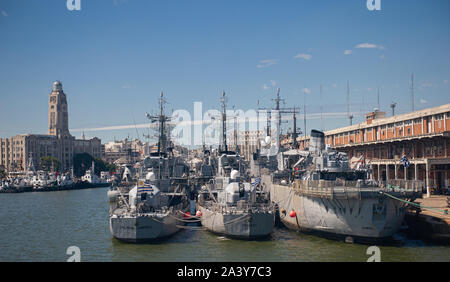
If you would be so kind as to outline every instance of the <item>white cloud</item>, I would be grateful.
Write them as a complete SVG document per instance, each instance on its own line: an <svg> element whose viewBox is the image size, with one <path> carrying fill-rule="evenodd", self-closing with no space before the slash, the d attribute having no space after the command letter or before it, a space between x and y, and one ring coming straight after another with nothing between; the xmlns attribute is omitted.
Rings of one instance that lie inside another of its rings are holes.
<svg viewBox="0 0 450 282"><path fill-rule="evenodd" d="M337 84L335 83L333 83L332 86L333 88L337 88Z"/></svg>
<svg viewBox="0 0 450 282"><path fill-rule="evenodd" d="M1 14L5 17L6 17L9 15L5 12L7 11L1 10Z"/></svg>
<svg viewBox="0 0 450 282"><path fill-rule="evenodd" d="M445 79L447 80L443 80L443 83L446 84L447 84L449 80Z"/></svg>
<svg viewBox="0 0 450 282"><path fill-rule="evenodd" d="M276 85L276 81L274 80L270 80L270 85L269 83L265 84L263 84L262 88L264 89L262 90L267 90L271 88L271 87L275 87Z"/></svg>
<svg viewBox="0 0 450 282"><path fill-rule="evenodd" d="M357 45L356 44L355 48L375 48L383 50L384 48L383 46L374 44L372 43L361 43Z"/></svg>
<svg viewBox="0 0 450 282"><path fill-rule="evenodd" d="M421 83L420 82L419 89L430 88L436 88L437 86L437 85L433 83L428 80L425 81Z"/></svg>
<svg viewBox="0 0 450 282"><path fill-rule="evenodd" d="M420 101L421 104L426 104L427 102L425 99L421 98Z"/></svg>
<svg viewBox="0 0 450 282"><path fill-rule="evenodd" d="M380 59L384 59L385 57L383 53L381 56L380 54Z"/></svg>
<svg viewBox="0 0 450 282"><path fill-rule="evenodd" d="M296 55L295 54L294 59L299 59L310 60L312 59L312 55L310 54L300 53Z"/></svg>
<svg viewBox="0 0 450 282"><path fill-rule="evenodd" d="M270 60L261 60L257 66L257 68L263 68L268 67L277 63L277 60L273 59L268 59Z"/></svg>
<svg viewBox="0 0 450 282"><path fill-rule="evenodd" d="M157 128L158 125L155 123L143 123L141 124L117 125L113 125L101 127L93 128L86 128L70 129L71 132L85 132L108 131L116 131L133 129L134 130L137 128L141 129L153 128ZM318 119L322 118L327 119L346 118L349 114L346 112L325 112L321 113L310 113L305 117L308 119ZM181 126L202 125L208 125L214 122L211 120L184 120L186 121L176 122L172 121L168 123L175 126L179 125ZM261 120L256 117L251 117L244 122L247 122L255 123ZM282 120L291 120L291 116L282 116ZM357 112L351 112L356 117L359 113ZM237 123L243 122L238 119Z"/></svg>
<svg viewBox="0 0 450 282"><path fill-rule="evenodd" d="M304 88L303 87L302 92L306 94L310 94L311 92L312 91L308 88Z"/></svg>
<svg viewBox="0 0 450 282"><path fill-rule="evenodd" d="M117 6L123 3L125 3L129 0L113 0L113 5L116 6Z"/></svg>
<svg viewBox="0 0 450 282"><path fill-rule="evenodd" d="M352 54L352 50L345 50L344 53L345 55L349 55Z"/></svg>

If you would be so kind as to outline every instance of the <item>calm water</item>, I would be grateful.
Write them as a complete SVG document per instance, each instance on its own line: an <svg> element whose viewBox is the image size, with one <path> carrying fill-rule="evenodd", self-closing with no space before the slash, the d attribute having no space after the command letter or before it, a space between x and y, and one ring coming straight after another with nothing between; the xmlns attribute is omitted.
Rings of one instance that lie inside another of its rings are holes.
<svg viewBox="0 0 450 282"><path fill-rule="evenodd" d="M0 194L0 261L67 261L66 249L70 246L77 246L81 249L81 261L367 261L366 250L368 246L356 244L349 244L302 234L284 229L276 228L271 238L265 241L245 241L225 239L201 230L183 230L162 243L142 245L125 244L113 239L110 234L108 216L109 209L106 194L107 188L71 191L10 194ZM399 234L400 246L381 246L381 261L450 261L450 247L435 245L416 240L411 240Z"/></svg>

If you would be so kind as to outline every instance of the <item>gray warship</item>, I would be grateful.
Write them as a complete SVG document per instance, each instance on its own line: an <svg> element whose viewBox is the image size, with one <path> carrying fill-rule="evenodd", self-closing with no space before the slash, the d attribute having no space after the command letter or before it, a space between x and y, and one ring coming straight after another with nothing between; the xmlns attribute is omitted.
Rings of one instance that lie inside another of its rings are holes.
<svg viewBox="0 0 450 282"><path fill-rule="evenodd" d="M385 182L378 182L369 178L370 172L361 160L356 167L352 167L347 155L325 146L324 133L313 129L310 135L309 151L294 149L284 151L277 153L277 170L270 175L262 175L262 182L269 186L271 199L278 207L280 220L287 228L308 233L314 233L337 239L344 239L351 242L357 241L361 242L378 241L388 239L399 230L404 219L407 203L385 196L388 194L402 200L412 201L421 196L423 182L411 180L393 180Z"/></svg>
<svg viewBox="0 0 450 282"><path fill-rule="evenodd" d="M336 239L365 242L382 241L389 238L399 230L404 219L407 204L394 198L410 201L422 197L423 181L401 180L375 181L372 177L369 167L365 165L362 157L356 160L350 160L345 153L335 151L325 145L324 133L317 130L311 130L309 148L303 151L298 149L296 121L297 108L280 108L280 99L279 88L275 99L276 105L272 112L278 123L277 128L270 130L268 122L267 136L258 143L259 148L251 160L251 167L253 175L259 173L262 185L277 209L277 219L288 228L298 231L317 234ZM280 146L281 117L283 113L293 113L292 147L288 148Z"/></svg>
<svg viewBox="0 0 450 282"><path fill-rule="evenodd" d="M165 125L169 118L164 115L163 108L164 100L161 92L160 101L160 114L156 116L146 115L153 122L159 122L158 150L151 153L141 161L140 170L136 184L131 190L125 189L117 189L108 191L108 196L110 203L110 229L112 236L122 241L135 243L155 241L172 235L181 229L185 222L184 217L189 208L186 192L189 169L182 159L174 156L172 143L168 140Z"/></svg>
<svg viewBox="0 0 450 282"><path fill-rule="evenodd" d="M216 155L216 160L217 168L212 171L217 172L208 183L204 185L199 193L198 206L200 212L199 216L203 227L214 233L234 238L245 239L256 239L270 235L274 226L275 220L275 212L267 194L260 187L260 178L255 178L252 183L249 176L246 162L241 158L237 152L229 151L226 142L226 116L225 93L222 93L222 132L221 145Z"/></svg>

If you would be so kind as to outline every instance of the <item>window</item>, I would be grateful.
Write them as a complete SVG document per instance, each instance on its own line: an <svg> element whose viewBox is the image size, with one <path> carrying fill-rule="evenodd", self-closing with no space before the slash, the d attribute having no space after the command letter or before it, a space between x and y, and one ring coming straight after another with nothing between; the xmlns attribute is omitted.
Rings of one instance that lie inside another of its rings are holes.
<svg viewBox="0 0 450 282"><path fill-rule="evenodd" d="M419 124L423 121L422 120L421 118L417 118L415 119L414 120L414 124Z"/></svg>
<svg viewBox="0 0 450 282"><path fill-rule="evenodd" d="M407 125L411 125L412 123L412 121L410 120L408 120L404 122L405 126Z"/></svg>
<svg viewBox="0 0 450 282"><path fill-rule="evenodd" d="M442 120L444 118L444 114L436 114L438 115L434 115L434 119L437 120Z"/></svg>

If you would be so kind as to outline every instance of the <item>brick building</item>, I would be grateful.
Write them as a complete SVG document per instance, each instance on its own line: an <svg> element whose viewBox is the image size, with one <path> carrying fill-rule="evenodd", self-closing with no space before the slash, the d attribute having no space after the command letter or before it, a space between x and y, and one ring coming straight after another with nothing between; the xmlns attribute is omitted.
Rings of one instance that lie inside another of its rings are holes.
<svg viewBox="0 0 450 282"><path fill-rule="evenodd" d="M326 144L340 151L346 152L350 158L364 156L366 163L370 164L373 172L372 176L376 179L382 180L391 179L413 179L425 181L428 195L431 189L449 189L450 183L450 103L440 106L398 115L386 117L384 112L376 111L366 114L366 121L358 124L327 131L325 133ZM297 138L301 149L309 146L309 136ZM405 167L400 160L404 155L410 162L410 167Z"/></svg>

